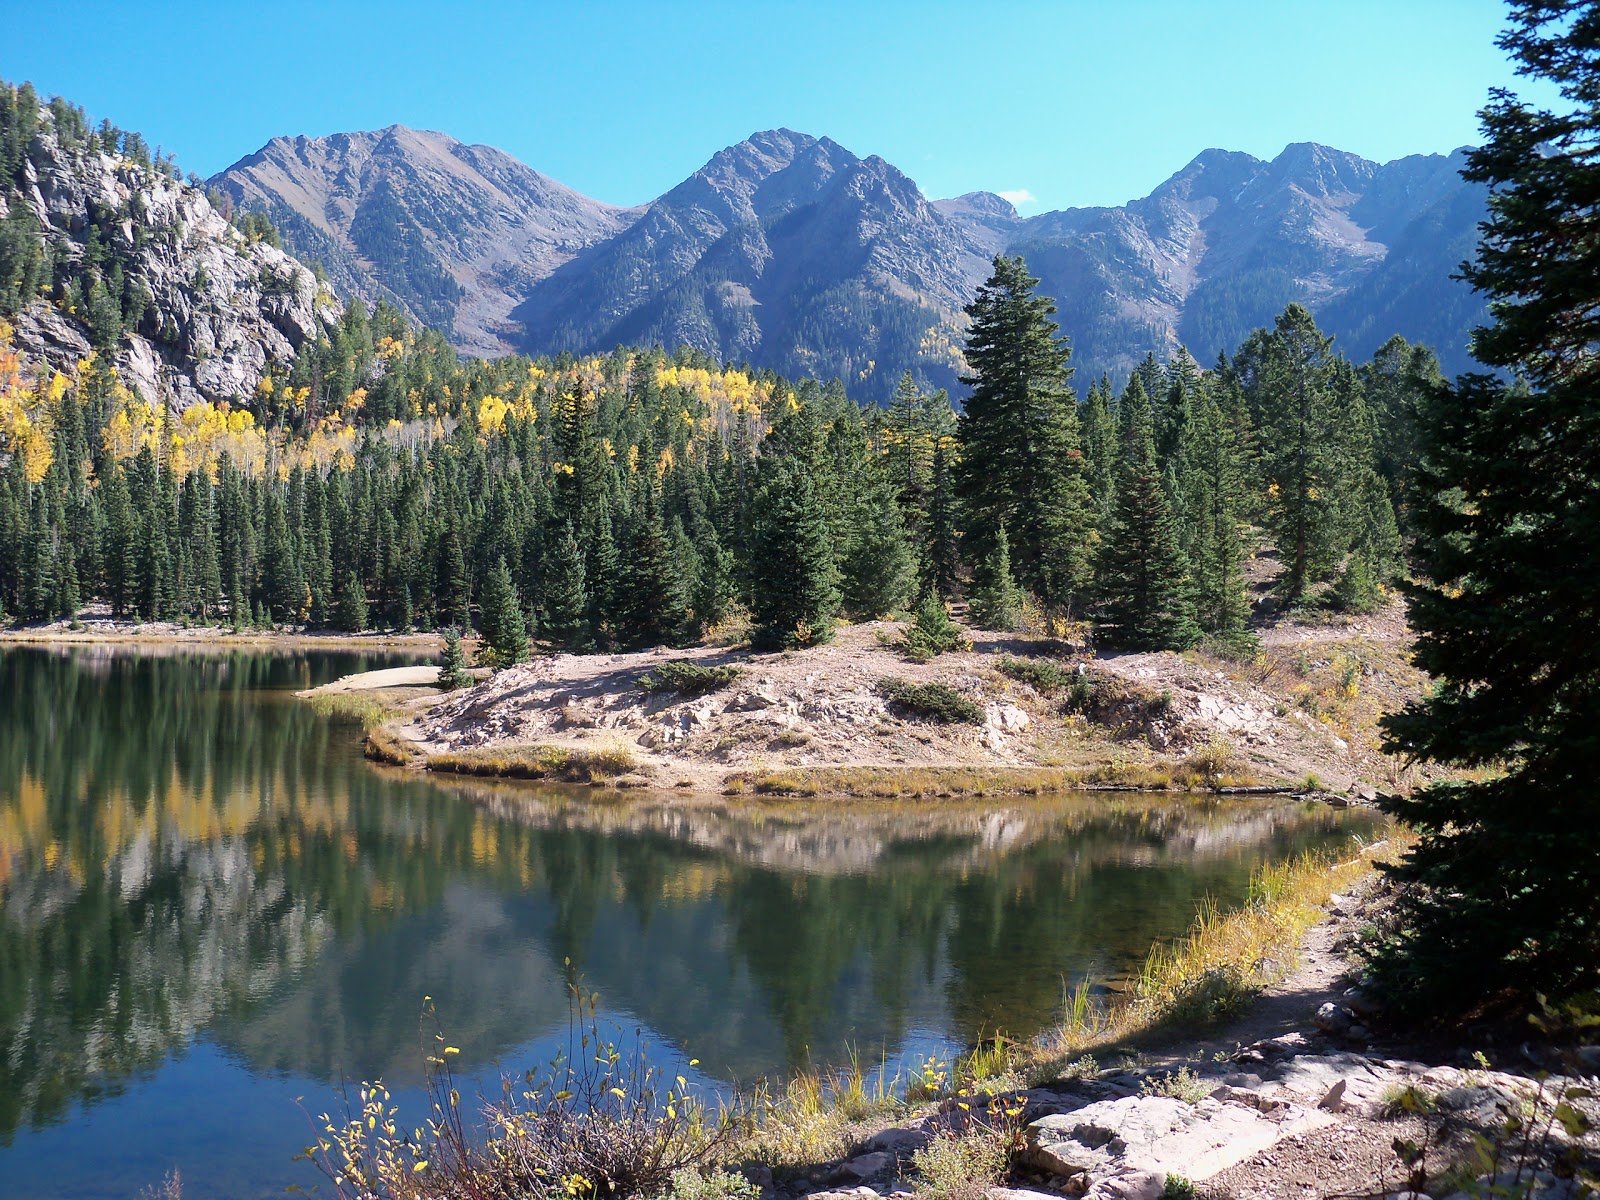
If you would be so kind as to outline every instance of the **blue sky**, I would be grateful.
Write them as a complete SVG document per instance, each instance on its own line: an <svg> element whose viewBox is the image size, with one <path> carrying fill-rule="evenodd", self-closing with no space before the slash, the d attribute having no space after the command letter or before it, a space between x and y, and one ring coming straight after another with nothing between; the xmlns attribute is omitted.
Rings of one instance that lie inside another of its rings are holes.
<svg viewBox="0 0 1600 1200"><path fill-rule="evenodd" d="M798 3L412 3L106 3L78 0L69 5L0 0L0 76L58 93L176 153L183 169L211 175L278 134L320 134L403 123L493 145L591 196L621 205L646 201L684 178L721 147L775 125L832 137L860 155L879 154L909 173L932 198L981 189L1017 194L1025 212L1085 204L1118 204L1145 193L1203 149L1215 145L1271 158L1289 141L1318 141L1380 160L1471 143L1488 88L1515 82L1493 40L1505 18L1502 0L1110 0Z"/></svg>

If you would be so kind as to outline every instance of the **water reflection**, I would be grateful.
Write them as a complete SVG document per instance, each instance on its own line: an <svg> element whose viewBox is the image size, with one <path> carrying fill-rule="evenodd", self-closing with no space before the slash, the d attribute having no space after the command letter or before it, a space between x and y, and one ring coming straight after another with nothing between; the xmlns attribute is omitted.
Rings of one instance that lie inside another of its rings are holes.
<svg viewBox="0 0 1600 1200"><path fill-rule="evenodd" d="M432 994L468 1069L495 1063L567 1023L564 960L570 960L616 1013L695 1053L714 1077L743 1079L844 1056L850 1046L896 1054L913 1030L961 1044L1001 1029L1023 1036L1047 1024L1076 978L1112 976L1138 962L1154 939L1180 933L1204 895L1235 902L1257 863L1349 836L1351 816L1305 805L1203 804L1184 799L1063 797L984 808L725 804L479 784L447 786L362 763L351 730L320 719L287 692L365 665L344 656L87 657L12 650L0 663L0 1144L24 1129L76 1122L136 1081L160 1076L170 1091L212 1045L250 1076L326 1084L357 1077L416 1081L420 998ZM208 1104L197 1077L191 1103Z"/></svg>

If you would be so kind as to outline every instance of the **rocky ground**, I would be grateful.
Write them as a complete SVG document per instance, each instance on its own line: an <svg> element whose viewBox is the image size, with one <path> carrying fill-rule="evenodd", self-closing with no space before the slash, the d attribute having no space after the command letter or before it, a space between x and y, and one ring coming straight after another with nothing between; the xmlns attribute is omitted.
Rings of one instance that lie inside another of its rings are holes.
<svg viewBox="0 0 1600 1200"><path fill-rule="evenodd" d="M1327 624L1284 622L1268 630L1260 653L1243 662L1195 652L1096 656L1059 640L971 631L971 647L916 664L891 647L903 627L891 621L843 627L829 645L771 655L717 647L587 656L543 655L465 691L414 703L393 727L421 756L545 746L574 750L622 751L637 764L633 782L706 791L723 790L732 779L821 770L1066 769L1105 783L1157 780L1201 751L1220 773L1241 784L1306 786L1327 792L1368 794L1397 782L1397 768L1377 749L1374 718L1416 694L1421 678L1405 659L1405 622L1393 611L1368 620ZM885 678L946 685L979 706L981 722L946 724L916 715L882 695ZM674 657L740 671L733 683L699 697L646 692L639 678ZM1002 671L1007 658L1047 661L1089 685L1088 702L1069 684L1043 691Z"/></svg>
<svg viewBox="0 0 1600 1200"><path fill-rule="evenodd" d="M1559 1061L1549 1052L1483 1033L1478 1041L1417 1045L1383 1036L1381 1016L1352 981L1345 950L1369 914L1377 887L1370 879L1357 894L1333 899L1328 919L1313 930L1298 968L1235 1022L1208 1035L1128 1051L1121 1063L997 1098L957 1095L862 1139L851 1156L773 1182L772 1191L813 1200L871 1200L917 1187L914 1154L943 1138L982 1136L983 1112L1018 1112L1020 1153L1004 1185L988 1188L988 1200L1053 1200L1065 1196L1144 1200L1187 1195L1244 1200L1314 1200L1337 1197L1514 1196L1553 1200L1587 1194L1572 1175L1600 1171L1600 1134L1570 1133L1556 1117L1556 1104L1566 1101L1581 1120L1600 1126L1600 1107L1589 1093L1600 1067L1600 1046L1579 1047ZM1521 1122L1525 1134L1506 1131L1512 1120Z"/></svg>

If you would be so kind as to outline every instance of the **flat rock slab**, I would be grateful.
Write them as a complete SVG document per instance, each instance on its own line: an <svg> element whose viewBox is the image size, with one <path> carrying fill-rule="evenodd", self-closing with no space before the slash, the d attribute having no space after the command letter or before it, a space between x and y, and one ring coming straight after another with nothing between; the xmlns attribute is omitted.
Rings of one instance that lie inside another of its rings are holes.
<svg viewBox="0 0 1600 1200"><path fill-rule="evenodd" d="M1097 1102L1073 1112L1041 1118L1029 1125L1029 1158L1033 1166L1068 1178L1085 1173L1095 1180L1132 1173L1177 1174L1197 1183L1257 1154L1288 1135L1330 1123L1333 1117L1291 1104L1269 1114L1240 1103L1210 1097L1195 1105L1163 1096L1132 1096L1114 1100Z"/></svg>

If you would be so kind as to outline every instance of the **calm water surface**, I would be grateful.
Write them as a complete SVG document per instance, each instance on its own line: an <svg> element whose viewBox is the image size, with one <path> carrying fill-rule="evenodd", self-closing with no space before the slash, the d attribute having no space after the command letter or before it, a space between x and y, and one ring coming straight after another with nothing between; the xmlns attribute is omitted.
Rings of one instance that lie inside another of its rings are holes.
<svg viewBox="0 0 1600 1200"><path fill-rule="evenodd" d="M499 1072L545 1062L566 1039L566 960L601 994L604 1016L642 1034L671 1074L697 1056L707 1086L841 1060L852 1048L892 1063L959 1047L998 1030L1025 1037L1048 1024L1076 979L1115 977L1188 924L1202 898L1237 904L1256 865L1365 830L1364 817L1313 806L1074 796L980 808L688 804L661 796L602 797L587 791L437 782L366 765L353 727L321 719L289 693L356 670L408 661L333 653L152 655L0 651L0 1198L130 1197L177 1165L189 1198L274 1196L319 1179L291 1156L312 1137L307 1115L330 1106L340 1082L381 1077L414 1106L421 1074L419 1011L431 995L472 1088L498 1093Z"/></svg>

